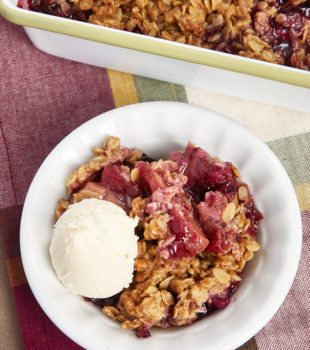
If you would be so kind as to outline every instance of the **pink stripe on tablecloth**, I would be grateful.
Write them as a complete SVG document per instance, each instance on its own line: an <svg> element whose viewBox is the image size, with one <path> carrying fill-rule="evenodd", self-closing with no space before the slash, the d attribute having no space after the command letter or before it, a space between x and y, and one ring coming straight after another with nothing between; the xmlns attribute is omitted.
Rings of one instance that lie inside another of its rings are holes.
<svg viewBox="0 0 310 350"><path fill-rule="evenodd" d="M1 192L0 201L0 210L8 206L12 206L16 204L16 199L14 195L14 189L12 185L12 181L9 181L12 175L11 170L9 164L9 156L5 136L3 132L3 126L0 121L0 165L1 163L0 170L0 194Z"/></svg>
<svg viewBox="0 0 310 350"><path fill-rule="evenodd" d="M106 70L53 57L34 48L21 28L7 22L0 17L0 47L2 59L1 64L0 116L6 140L5 144L7 148L16 195L17 202L13 203L10 196L2 198L2 207L23 204L26 192L37 169L47 155L66 135L84 122L97 115L115 107L109 80ZM4 174L0 173L4 177L10 176L7 169ZM0 183L4 180L0 177ZM5 178L5 183L9 182ZM10 44L14 41L15 45Z"/></svg>
<svg viewBox="0 0 310 350"><path fill-rule="evenodd" d="M310 350L310 277L308 273L310 261L310 211L302 212L303 234L303 246L299 265L297 273L291 289L288 295L279 310L273 318L255 337L259 349L270 350L281 349L298 350ZM304 331L308 329L308 332Z"/></svg>

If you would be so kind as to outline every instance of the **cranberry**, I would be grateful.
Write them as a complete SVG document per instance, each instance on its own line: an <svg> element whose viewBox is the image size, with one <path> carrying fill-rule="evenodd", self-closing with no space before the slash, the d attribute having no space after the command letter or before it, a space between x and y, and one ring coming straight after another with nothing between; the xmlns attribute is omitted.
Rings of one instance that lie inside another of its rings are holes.
<svg viewBox="0 0 310 350"><path fill-rule="evenodd" d="M263 215L260 212L255 206L253 201L248 202L250 203L246 203L244 204L246 211L245 209L246 216L249 220L250 218L251 223L247 230L247 233L253 236L256 236L258 232L258 225L259 221L263 219Z"/></svg>
<svg viewBox="0 0 310 350"><path fill-rule="evenodd" d="M202 171L202 175L204 178L206 190L217 190L226 193L230 192L235 190L236 184L236 178L232 171L230 163L216 162L212 162L209 167L207 167Z"/></svg>
<svg viewBox="0 0 310 350"><path fill-rule="evenodd" d="M203 306L205 307L206 311L198 315L198 320L204 318L212 313L217 309L224 309L230 302L230 300L232 296L237 290L240 284L240 281L236 282L231 282L229 286L225 292L220 294L215 295L211 297L211 302L204 303Z"/></svg>
<svg viewBox="0 0 310 350"><path fill-rule="evenodd" d="M170 159L174 160L178 165L178 171L184 172L188 179L186 186L188 188L195 193L199 194L203 198L206 191L214 190L218 190L222 192L230 192L235 190L236 182L236 178L232 171L230 163L221 162L212 160L207 153L198 147L193 148L192 144L182 153L178 152L174 152L170 155Z"/></svg>
<svg viewBox="0 0 310 350"><path fill-rule="evenodd" d="M141 326L136 332L136 336L140 338L140 337L145 338L150 337L151 335L150 330L149 332L149 327L145 325Z"/></svg>
<svg viewBox="0 0 310 350"><path fill-rule="evenodd" d="M306 1L300 4L295 6L290 2L283 0L281 0L275 5L277 9L277 15L274 17L268 17L263 7L261 7L259 2L253 12L253 25L257 35L261 37L261 39L271 45L274 51L278 56L279 62L294 67L306 69L305 67L310 68L307 58L303 58L298 54L299 50L305 50L307 53L309 48L307 43L301 41L305 28L306 24L310 19L310 1ZM271 28L266 32L268 24Z"/></svg>
<svg viewBox="0 0 310 350"><path fill-rule="evenodd" d="M229 304L230 300L226 294L221 295L220 293L212 298L212 301L215 307L220 309L224 309Z"/></svg>
<svg viewBox="0 0 310 350"><path fill-rule="evenodd" d="M229 298L236 292L240 285L240 281L233 281L235 282L231 282L229 287L228 290L228 294ZM240 273L239 273L240 275L242 274ZM241 277L243 276L238 276Z"/></svg>
<svg viewBox="0 0 310 350"><path fill-rule="evenodd" d="M173 310L174 304L172 304L169 308L168 312L166 316L160 320L160 324L162 328L166 328L172 325L173 325L174 320L173 315ZM174 303L176 298L173 294L175 293L171 292L174 298Z"/></svg>
<svg viewBox="0 0 310 350"><path fill-rule="evenodd" d="M287 43L289 43L289 36L288 29L286 28L283 28L279 29L275 29L274 33L278 38L282 44Z"/></svg>
<svg viewBox="0 0 310 350"><path fill-rule="evenodd" d="M71 15L68 14L68 17L72 18L72 19L84 22L87 22L89 17L91 13L91 11L73 10L71 10Z"/></svg>
<svg viewBox="0 0 310 350"><path fill-rule="evenodd" d="M33 11L40 12L60 17L64 17L86 22L91 14L91 11L83 11L77 8L69 1L64 0L57 2L50 0L19 0L18 5L20 7L30 9Z"/></svg>
<svg viewBox="0 0 310 350"><path fill-rule="evenodd" d="M236 292L240 284L240 281L234 281L236 282L231 282L229 286L225 292L220 294L215 295L211 298L213 304L216 308L223 309L230 303L230 299L232 295Z"/></svg>
<svg viewBox="0 0 310 350"><path fill-rule="evenodd" d="M155 161L156 160L152 158L147 155L148 154L143 153L142 158L141 156L140 161L147 162L149 162L150 163Z"/></svg>
<svg viewBox="0 0 310 350"><path fill-rule="evenodd" d="M228 230L225 228L215 228L215 229L212 233L207 236L210 241L210 243L206 249L206 250L210 252L227 253L232 249L235 242L236 234L237 236L237 231L233 230L232 229Z"/></svg>
<svg viewBox="0 0 310 350"><path fill-rule="evenodd" d="M115 307L118 303L121 292L117 294L108 298L93 298L83 297L84 300L93 304L101 308L101 309L105 306L113 306Z"/></svg>

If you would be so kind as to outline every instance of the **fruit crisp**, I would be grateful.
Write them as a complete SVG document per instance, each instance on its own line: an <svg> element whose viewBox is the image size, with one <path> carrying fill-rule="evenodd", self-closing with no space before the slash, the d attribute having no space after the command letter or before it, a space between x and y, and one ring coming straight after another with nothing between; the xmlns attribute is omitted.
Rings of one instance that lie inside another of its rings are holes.
<svg viewBox="0 0 310 350"><path fill-rule="evenodd" d="M310 1L298 0L171 0L29 0L19 0L19 6L35 11L109 27L205 48L243 56L278 64L290 66L306 70L310 70Z"/></svg>
<svg viewBox="0 0 310 350"><path fill-rule="evenodd" d="M121 322L123 328L135 330L138 337L150 337L149 329L154 326L164 328L172 326L187 325L208 315L215 310L225 308L242 280L242 272L246 264L261 247L255 238L258 232L258 225L263 216L256 208L248 185L241 181L239 172L232 164L212 157L200 148L189 142L185 150L172 152L168 160L153 160L138 150L131 150L120 146L120 140L115 137L109 137L103 147L94 149L95 157L75 171L66 182L70 200L60 200L56 210L57 217L61 216L70 203L75 203L87 198L96 198L111 201L125 210L129 216L140 218L136 231L139 237L138 254L135 261L134 277L129 287L114 296L104 299L84 299L100 306L105 314Z"/></svg>

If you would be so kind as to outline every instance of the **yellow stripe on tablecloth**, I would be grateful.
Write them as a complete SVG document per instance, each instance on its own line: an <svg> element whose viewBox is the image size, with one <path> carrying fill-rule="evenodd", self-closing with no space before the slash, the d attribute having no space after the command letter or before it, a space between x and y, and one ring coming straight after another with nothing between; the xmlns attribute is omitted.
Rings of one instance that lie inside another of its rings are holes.
<svg viewBox="0 0 310 350"><path fill-rule="evenodd" d="M306 183L308 184L303 184L294 186L294 187L297 197L299 205L301 211L310 210L310 183Z"/></svg>
<svg viewBox="0 0 310 350"><path fill-rule="evenodd" d="M139 101L134 80L132 75L127 73L120 72L108 69L107 71L109 78L113 96L114 98L115 106L118 107L131 104L138 103Z"/></svg>
<svg viewBox="0 0 310 350"><path fill-rule="evenodd" d="M6 260L6 262L8 270L8 274L10 281L11 287L14 287L27 283L26 277L23 269L22 262L20 257L10 259Z"/></svg>

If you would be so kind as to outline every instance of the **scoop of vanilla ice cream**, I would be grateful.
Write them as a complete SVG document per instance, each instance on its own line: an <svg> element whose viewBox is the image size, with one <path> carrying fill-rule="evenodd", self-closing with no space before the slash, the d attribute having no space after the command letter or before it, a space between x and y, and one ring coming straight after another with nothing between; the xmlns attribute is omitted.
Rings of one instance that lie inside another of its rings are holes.
<svg viewBox="0 0 310 350"><path fill-rule="evenodd" d="M90 198L69 206L65 213L60 217L55 225L50 250L52 263L58 277L66 288L72 293L91 298L105 298L116 294L124 288L128 287L132 280L134 268L134 260L137 254L137 237L134 230L138 222L138 218L133 219L126 215L125 211L111 202Z"/></svg>

